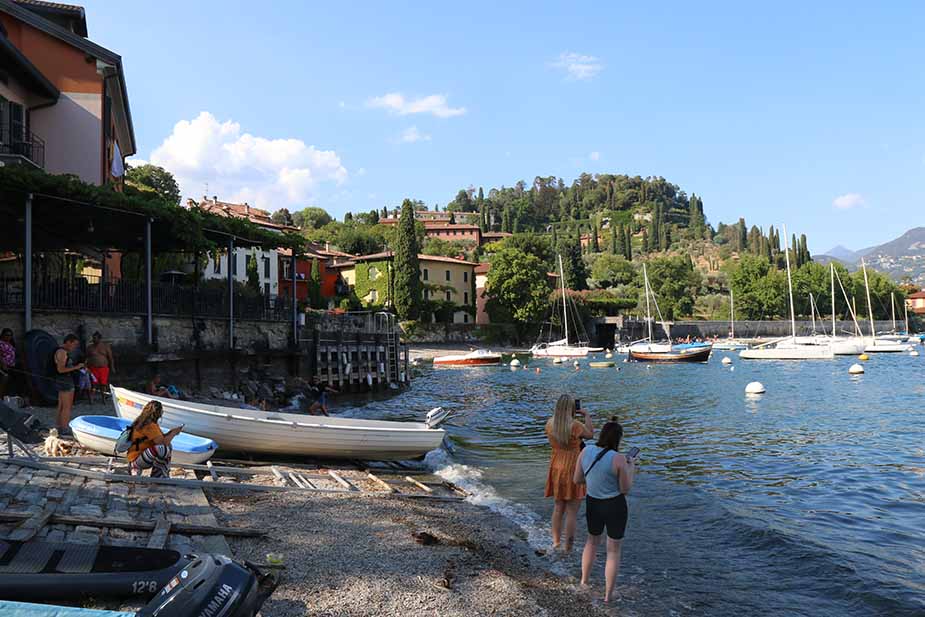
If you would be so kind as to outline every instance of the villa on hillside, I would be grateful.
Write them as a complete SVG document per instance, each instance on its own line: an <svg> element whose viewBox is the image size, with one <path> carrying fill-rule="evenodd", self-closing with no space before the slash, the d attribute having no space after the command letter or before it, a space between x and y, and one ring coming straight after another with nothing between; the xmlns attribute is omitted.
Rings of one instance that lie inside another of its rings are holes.
<svg viewBox="0 0 925 617"><path fill-rule="evenodd" d="M451 302L457 307L452 316L452 323L472 323L476 302L476 287L475 268L478 264L460 259L441 256L419 255L420 279L424 288L424 300ZM331 268L338 270L346 283L353 288L358 298L367 306L391 306L393 301L392 251L354 257L348 261L332 264Z"/></svg>
<svg viewBox="0 0 925 617"><path fill-rule="evenodd" d="M427 211L420 213L433 216L420 216L416 215L416 219L423 224L426 238L436 238L447 241L459 241L470 245L474 247L497 241L513 234L505 232L483 232L478 225L471 223L465 223L461 222L451 223L449 213ZM397 218L382 218L378 222L383 225L395 225L399 222ZM474 214L472 213L455 213L458 222L461 214ZM438 217L438 215L445 215L445 217Z"/></svg>
<svg viewBox="0 0 925 617"><path fill-rule="evenodd" d="M925 291L921 291L911 294L906 297L906 305L909 311L917 315L925 315Z"/></svg>

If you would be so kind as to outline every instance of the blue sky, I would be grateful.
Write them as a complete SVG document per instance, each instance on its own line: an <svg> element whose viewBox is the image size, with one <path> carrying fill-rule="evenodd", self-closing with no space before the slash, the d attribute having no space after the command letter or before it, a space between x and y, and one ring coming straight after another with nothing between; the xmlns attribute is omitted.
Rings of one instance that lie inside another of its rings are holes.
<svg viewBox="0 0 925 617"><path fill-rule="evenodd" d="M640 3L443 3L336 3L204 1L112 2L84 1L91 39L123 55L141 159L163 164L177 175L187 196L213 195L272 208L319 205L335 215L397 205L405 196L445 205L460 187L509 185L541 175L557 175L569 182L583 171L659 175L702 197L712 223L745 217L748 224L779 225L807 234L813 252L841 243L853 249L886 241L923 222L921 198L925 160L925 38L920 35L925 9L912 2L875 3L678 3L652 8Z"/></svg>

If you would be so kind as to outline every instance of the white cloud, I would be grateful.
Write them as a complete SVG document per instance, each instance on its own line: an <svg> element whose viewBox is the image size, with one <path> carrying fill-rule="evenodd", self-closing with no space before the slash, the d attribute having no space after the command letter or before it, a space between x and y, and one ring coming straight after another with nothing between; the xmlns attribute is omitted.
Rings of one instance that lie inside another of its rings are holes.
<svg viewBox="0 0 925 617"><path fill-rule="evenodd" d="M600 160L600 152L596 151L592 151L588 156L588 158L592 161L596 161Z"/></svg>
<svg viewBox="0 0 925 617"><path fill-rule="evenodd" d="M446 96L436 94L410 100L405 98L401 93L388 93L382 96L370 98L367 102L367 106L373 108L382 108L398 115L421 114L429 114L442 118L446 118L463 115L467 110L463 107L449 107Z"/></svg>
<svg viewBox="0 0 925 617"><path fill-rule="evenodd" d="M147 160L133 156L128 158L124 161L129 165L133 167L140 167L145 165L149 163Z"/></svg>
<svg viewBox="0 0 925 617"><path fill-rule="evenodd" d="M848 193L839 196L834 199L832 203L833 206L838 209L850 209L860 207L865 205L865 200L859 193Z"/></svg>
<svg viewBox="0 0 925 617"><path fill-rule="evenodd" d="M184 195L199 199L207 183L209 195L217 195L221 201L246 202L272 211L281 207L303 206L312 200L320 183L333 182L339 185L347 180L349 174L335 151L317 149L297 138L273 139L258 137L242 131L238 123L231 121L219 122L211 113L203 111L194 120L182 120L175 125L171 133L151 154L150 161L167 169L174 174Z"/></svg>
<svg viewBox="0 0 925 617"><path fill-rule="evenodd" d="M411 126L403 131L398 140L399 143L413 143L421 141L431 141L431 135L429 134L421 133L416 126Z"/></svg>
<svg viewBox="0 0 925 617"><path fill-rule="evenodd" d="M562 52L557 60L551 63L552 67L557 69L564 70L571 79L582 80L590 79L594 77L603 70L604 66L600 59L594 56L581 54L573 52Z"/></svg>
<svg viewBox="0 0 925 617"><path fill-rule="evenodd" d="M339 101L338 106L338 107L342 109L346 107L346 105L345 101Z"/></svg>

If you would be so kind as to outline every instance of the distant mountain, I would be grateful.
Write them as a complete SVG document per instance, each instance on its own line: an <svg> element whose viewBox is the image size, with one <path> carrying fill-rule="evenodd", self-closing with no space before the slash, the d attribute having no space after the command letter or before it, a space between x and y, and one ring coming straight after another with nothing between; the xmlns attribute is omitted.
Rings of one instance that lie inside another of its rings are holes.
<svg viewBox="0 0 925 617"><path fill-rule="evenodd" d="M857 251L852 251L841 246L835 247L821 256L815 256L814 260L824 263L834 259L849 266L858 266L862 256L868 265L878 270L889 274L894 280L901 281L907 278L917 285L925 287L925 227L917 227L909 230L899 237L889 242Z"/></svg>

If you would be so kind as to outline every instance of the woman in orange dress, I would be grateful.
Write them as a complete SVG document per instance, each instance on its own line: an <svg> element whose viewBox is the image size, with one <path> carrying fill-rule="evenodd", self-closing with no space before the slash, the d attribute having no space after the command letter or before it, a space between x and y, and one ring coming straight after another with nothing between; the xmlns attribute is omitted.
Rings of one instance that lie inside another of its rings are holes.
<svg viewBox="0 0 925 617"><path fill-rule="evenodd" d="M571 396L563 394L557 401L554 415L546 423L545 432L552 447L552 454L545 489L545 497L554 497L555 503L552 518L552 530L553 550L559 550L561 542L563 515L565 519L565 551L570 552L573 545L579 507L586 494L585 486L574 482L573 477L576 462L580 456L582 439L593 438L593 425L589 414L583 410L576 408L576 401ZM582 416L583 422L575 418Z"/></svg>

